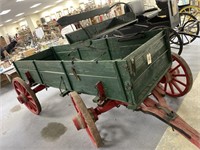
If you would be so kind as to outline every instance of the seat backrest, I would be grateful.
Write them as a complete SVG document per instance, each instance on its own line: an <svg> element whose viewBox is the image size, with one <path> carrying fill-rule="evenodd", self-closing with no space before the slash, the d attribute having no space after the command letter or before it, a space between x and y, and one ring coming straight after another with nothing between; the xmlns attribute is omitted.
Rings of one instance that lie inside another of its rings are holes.
<svg viewBox="0 0 200 150"><path fill-rule="evenodd" d="M132 1L131 1L127 3L132 9L135 15L138 16L142 14L145 10L144 9L144 4L143 0L134 0Z"/></svg>
<svg viewBox="0 0 200 150"><path fill-rule="evenodd" d="M144 0L144 7L145 11L148 10L155 8L159 8L158 7L156 3L156 0Z"/></svg>

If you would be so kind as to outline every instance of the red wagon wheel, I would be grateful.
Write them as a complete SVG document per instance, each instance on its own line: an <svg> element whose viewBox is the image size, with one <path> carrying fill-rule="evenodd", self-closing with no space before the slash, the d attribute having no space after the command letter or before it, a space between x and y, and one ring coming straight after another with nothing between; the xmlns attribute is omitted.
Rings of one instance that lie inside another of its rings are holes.
<svg viewBox="0 0 200 150"><path fill-rule="evenodd" d="M188 65L185 61L185 60L180 57L180 56L175 53L172 53L172 58L173 60L172 65L168 72L166 74L161 80L159 84L159 87L163 89L169 96L175 97L179 97L184 95L189 92L191 88L193 83L193 79L191 71Z"/></svg>
<svg viewBox="0 0 200 150"><path fill-rule="evenodd" d="M79 114L75 117L73 119L74 124L78 130L81 129L86 129L87 132L90 138L94 144L98 147L102 146L103 145L102 140L99 133L94 120L91 113L90 112L87 108L80 96L75 92L71 92L70 95L71 98L75 108L78 113Z"/></svg>
<svg viewBox="0 0 200 150"><path fill-rule="evenodd" d="M23 104L33 113L37 115L41 112L41 107L39 102L35 94L28 84L20 78L19 77L15 77L17 78L14 78L12 82L13 86L15 89L18 96L17 98L19 102Z"/></svg>

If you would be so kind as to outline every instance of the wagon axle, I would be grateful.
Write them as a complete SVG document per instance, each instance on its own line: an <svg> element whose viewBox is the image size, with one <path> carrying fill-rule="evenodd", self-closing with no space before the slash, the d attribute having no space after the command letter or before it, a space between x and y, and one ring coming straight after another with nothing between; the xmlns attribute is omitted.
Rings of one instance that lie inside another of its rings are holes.
<svg viewBox="0 0 200 150"><path fill-rule="evenodd" d="M110 110L115 107L117 107L121 105L127 106L127 104L125 103L114 100L108 100L106 104L102 106L98 106L95 108L89 108L87 109L94 122L96 122L98 120L98 116L105 112L109 111ZM85 129L86 127L86 123L82 115L80 115L82 114L78 112L78 114L73 118L73 122L75 126L78 129L76 130Z"/></svg>

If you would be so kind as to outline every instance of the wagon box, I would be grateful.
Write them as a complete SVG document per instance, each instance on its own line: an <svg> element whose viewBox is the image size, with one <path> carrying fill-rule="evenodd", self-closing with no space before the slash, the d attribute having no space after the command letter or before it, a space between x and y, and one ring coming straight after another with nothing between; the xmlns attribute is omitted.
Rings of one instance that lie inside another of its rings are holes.
<svg viewBox="0 0 200 150"><path fill-rule="evenodd" d="M134 40L122 41L118 38L112 38L92 40L88 40L80 44L76 44L52 47L42 52L36 54L14 63L17 70L23 79L26 80L25 72L29 72L36 83L40 83L67 91L75 91L92 95L97 95L98 92L95 86L98 82L102 82L108 98L115 99L121 101L128 102L131 107L135 109L144 100L167 71L171 65L171 55L168 43L167 42L166 32L162 31L153 31L155 32L140 33L142 37Z"/></svg>

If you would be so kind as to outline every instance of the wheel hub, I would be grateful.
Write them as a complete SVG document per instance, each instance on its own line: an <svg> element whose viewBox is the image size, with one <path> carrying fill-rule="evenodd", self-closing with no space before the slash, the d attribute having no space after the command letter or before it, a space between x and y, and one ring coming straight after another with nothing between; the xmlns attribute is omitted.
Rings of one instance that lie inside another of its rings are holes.
<svg viewBox="0 0 200 150"><path fill-rule="evenodd" d="M166 81L167 83L171 82L172 78L172 77L171 73L167 72L165 76Z"/></svg>
<svg viewBox="0 0 200 150"><path fill-rule="evenodd" d="M19 94L17 98L18 100L21 104L22 104L27 102L28 100L26 96L22 93L20 95Z"/></svg>
<svg viewBox="0 0 200 150"><path fill-rule="evenodd" d="M73 119L73 122L75 126L77 129L78 130L87 128L86 127L86 125L84 120L81 115L81 114L78 113L77 116L76 115Z"/></svg>

